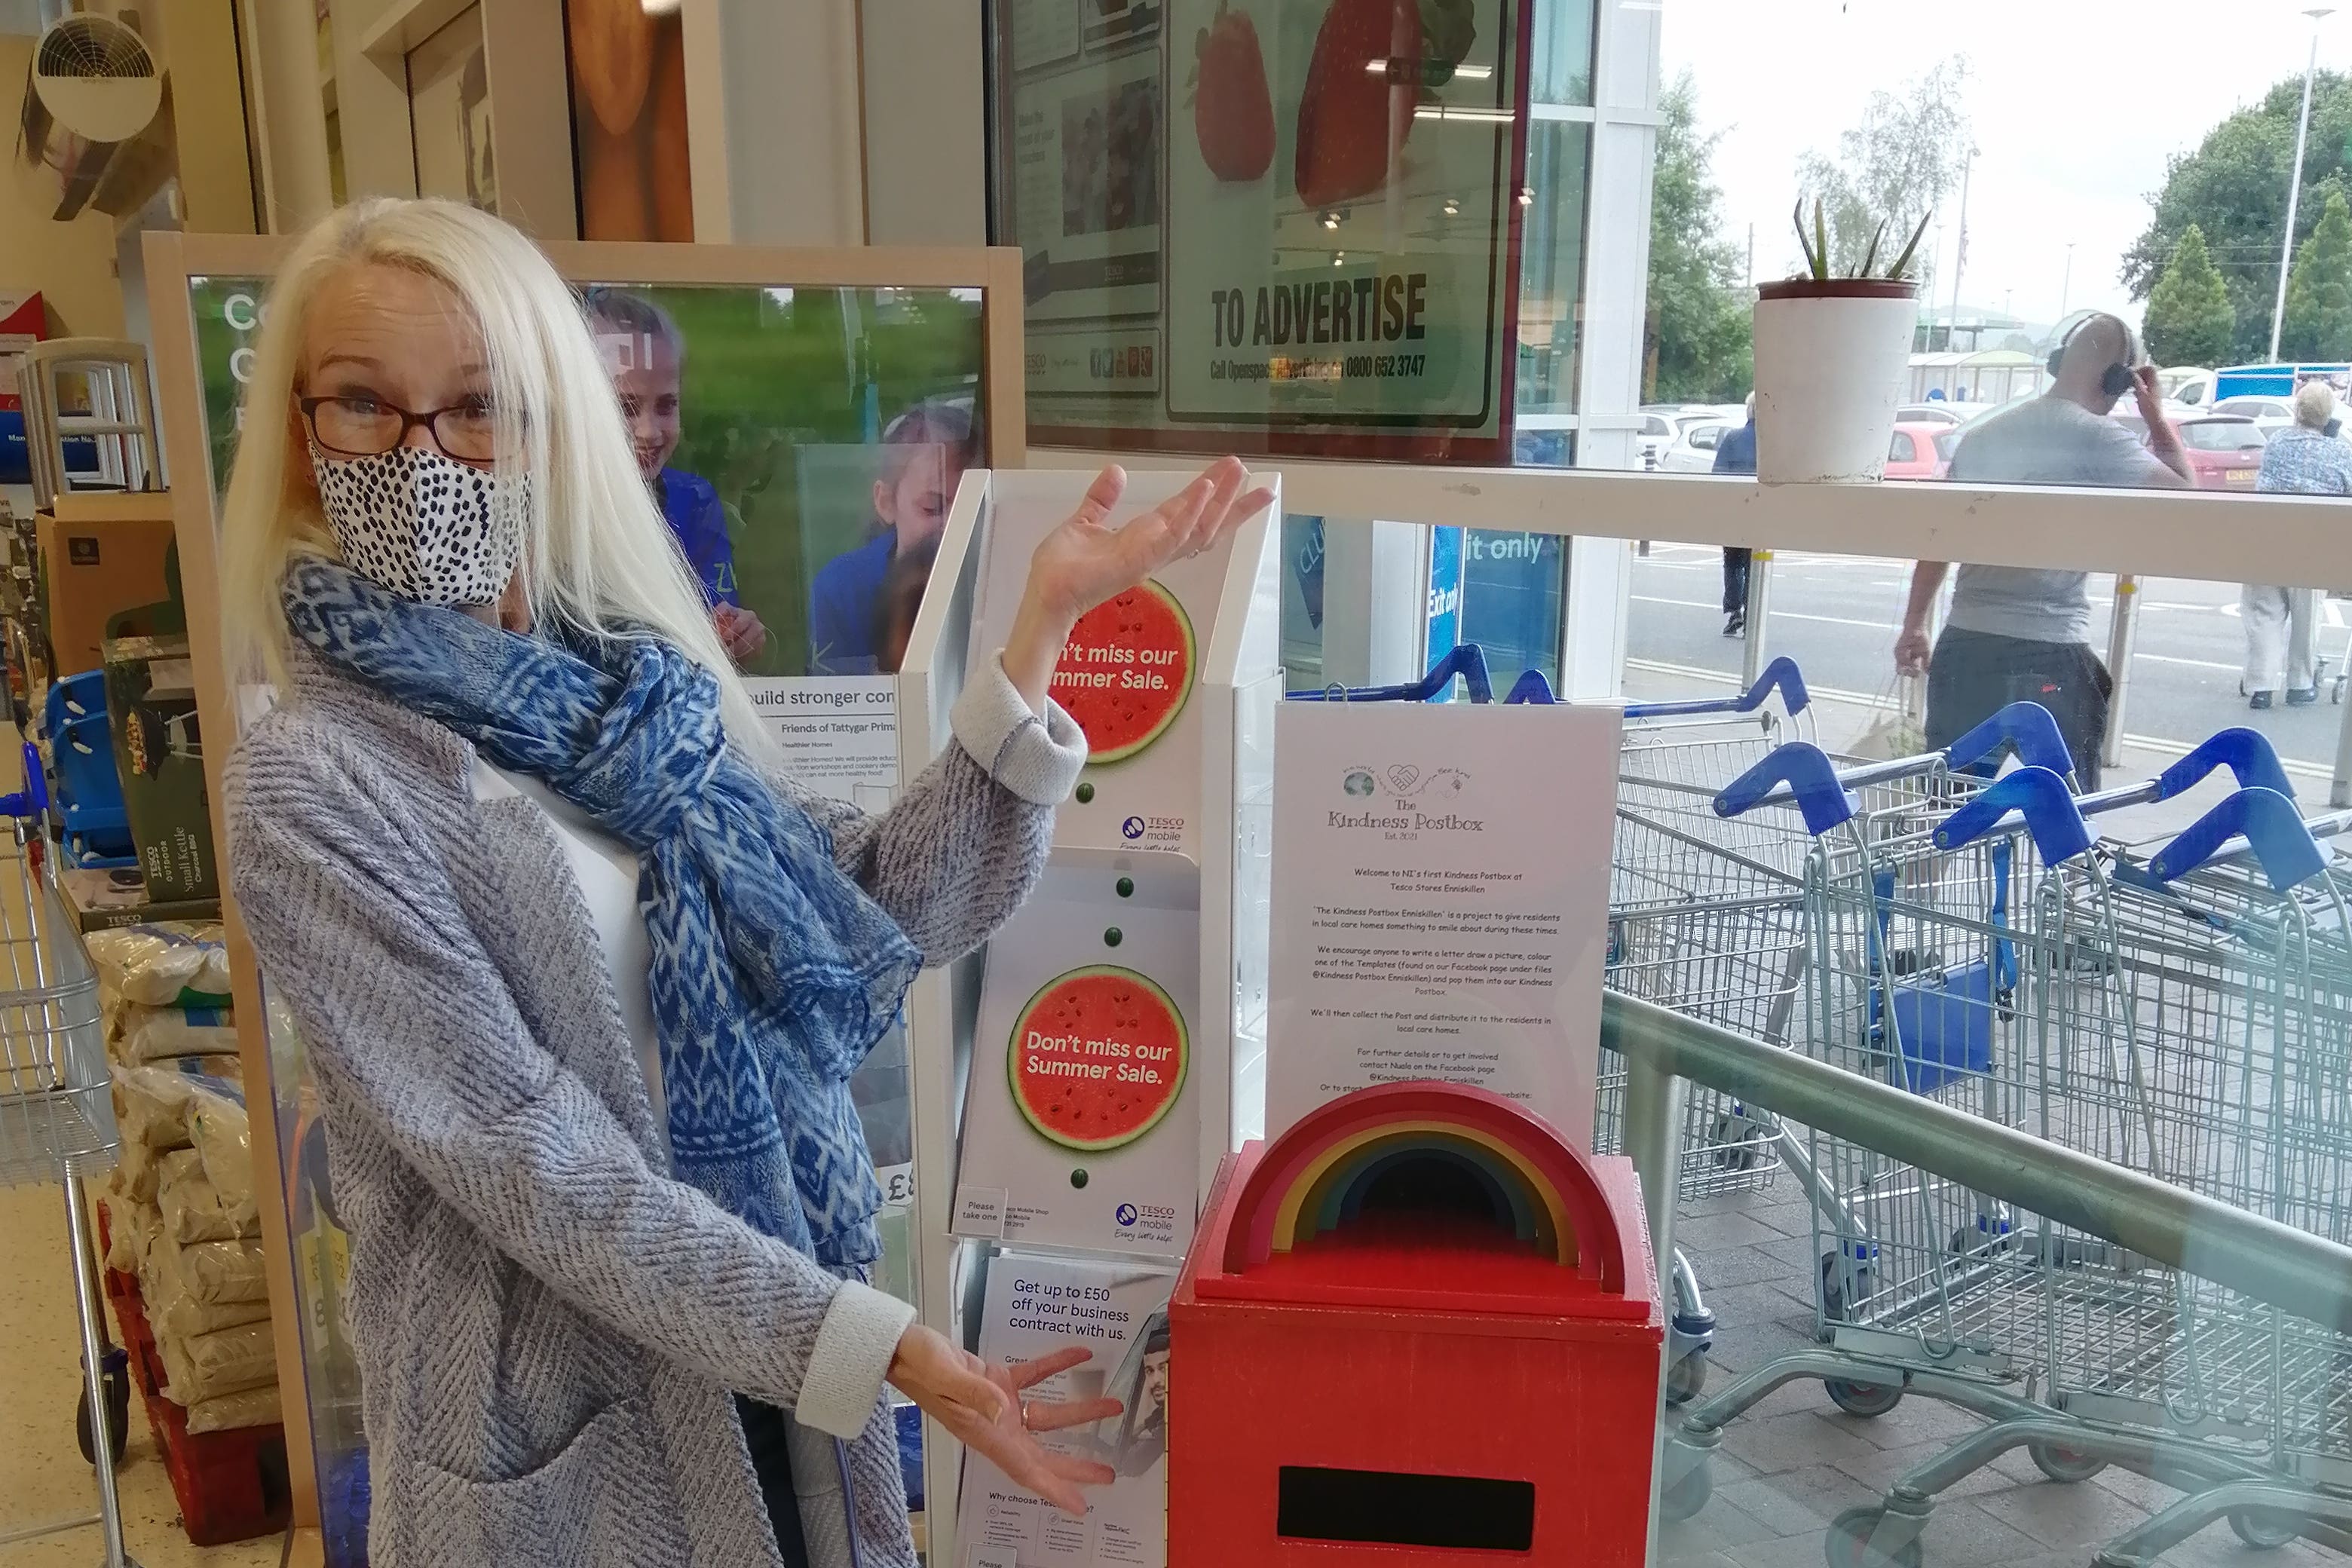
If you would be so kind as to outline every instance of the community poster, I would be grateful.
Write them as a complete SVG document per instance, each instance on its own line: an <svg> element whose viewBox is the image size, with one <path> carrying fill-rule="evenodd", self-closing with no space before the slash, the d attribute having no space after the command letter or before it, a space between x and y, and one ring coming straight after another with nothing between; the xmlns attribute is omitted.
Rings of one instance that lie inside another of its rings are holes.
<svg viewBox="0 0 2352 1568"><path fill-rule="evenodd" d="M1616 707L1307 703L1283 703L1276 717L1267 1131L1274 1137L1321 1104L1359 1087L1433 1079L1477 1086L1515 1100L1587 1149L1592 1137L1622 715Z"/></svg>

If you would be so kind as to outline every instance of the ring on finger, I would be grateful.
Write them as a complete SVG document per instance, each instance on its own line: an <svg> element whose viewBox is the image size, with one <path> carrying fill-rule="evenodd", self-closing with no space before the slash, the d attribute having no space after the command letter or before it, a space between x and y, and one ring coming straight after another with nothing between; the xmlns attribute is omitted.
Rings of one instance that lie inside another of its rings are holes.
<svg viewBox="0 0 2352 1568"><path fill-rule="evenodd" d="M1023 1426L1026 1428L1034 1429L1034 1403L1024 1400L1020 1405L1020 1413Z"/></svg>

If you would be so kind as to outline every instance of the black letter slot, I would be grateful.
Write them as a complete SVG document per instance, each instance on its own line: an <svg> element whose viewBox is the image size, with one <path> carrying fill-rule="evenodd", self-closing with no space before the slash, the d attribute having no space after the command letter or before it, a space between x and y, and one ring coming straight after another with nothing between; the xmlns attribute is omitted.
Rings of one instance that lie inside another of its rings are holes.
<svg viewBox="0 0 2352 1568"><path fill-rule="evenodd" d="M1529 1482L1475 1478L1285 1466L1278 1470L1277 1534L1286 1539L1465 1549L1528 1552L1532 1546L1536 1488Z"/></svg>

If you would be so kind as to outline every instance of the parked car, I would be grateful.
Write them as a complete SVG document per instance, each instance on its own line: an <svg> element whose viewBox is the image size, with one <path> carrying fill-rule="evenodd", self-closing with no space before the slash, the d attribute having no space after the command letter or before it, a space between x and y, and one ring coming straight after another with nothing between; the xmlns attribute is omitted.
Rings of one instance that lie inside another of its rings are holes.
<svg viewBox="0 0 2352 1568"><path fill-rule="evenodd" d="M1642 416L1643 426L1636 437L1643 469L1653 470L1657 469L1661 458L1677 433L1678 426L1675 417L1667 413L1644 410Z"/></svg>
<svg viewBox="0 0 2352 1568"><path fill-rule="evenodd" d="M1660 457L1657 466L1661 471L1675 473L1711 473L1717 450L1726 434L1744 422L1744 414L1738 422L1719 416L1692 421L1683 426Z"/></svg>
<svg viewBox="0 0 2352 1568"><path fill-rule="evenodd" d="M1960 437L1960 429L1952 424L1921 421L1900 422L1894 427L1885 475L1887 479L1942 479L1949 468L1951 455Z"/></svg>
<svg viewBox="0 0 2352 1568"><path fill-rule="evenodd" d="M2294 425L2292 404L2288 399L2258 395L2241 395L2223 399L2212 404L2210 410L2211 414L2242 416L2252 420L2267 435Z"/></svg>
<svg viewBox="0 0 2352 1568"><path fill-rule="evenodd" d="M2131 431L2135 437L2145 445L2148 437L2147 426L2136 404L2119 402L2112 411L2110 416ZM2161 405L2164 417L2177 427L2185 419L2202 416L2204 412L2168 402Z"/></svg>
<svg viewBox="0 0 2352 1568"><path fill-rule="evenodd" d="M2216 415L2180 420L2175 425L2200 488L2251 490L2255 489L2263 453L2269 435L2254 419L2242 416Z"/></svg>
<svg viewBox="0 0 2352 1568"><path fill-rule="evenodd" d="M2192 406L2203 405L2212 397L2215 386L2215 373L2209 369L2195 367L2161 368L2157 374L2161 395L2167 400Z"/></svg>
<svg viewBox="0 0 2352 1568"><path fill-rule="evenodd" d="M1941 400L1903 405L1896 411L1897 424L1914 424L1935 423L1956 426L1967 423L1974 405L1952 403Z"/></svg>

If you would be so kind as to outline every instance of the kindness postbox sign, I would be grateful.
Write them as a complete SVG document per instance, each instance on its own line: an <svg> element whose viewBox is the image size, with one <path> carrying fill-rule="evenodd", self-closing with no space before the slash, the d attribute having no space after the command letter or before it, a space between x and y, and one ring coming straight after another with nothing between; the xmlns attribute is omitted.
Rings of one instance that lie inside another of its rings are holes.
<svg viewBox="0 0 2352 1568"><path fill-rule="evenodd" d="M1583 1149L1591 1144L1622 713L1614 706L1284 702L1276 715L1268 1058L1268 1132L1276 1134L1342 1093L1384 1082L1431 1079L1476 1086L1523 1104Z"/></svg>
<svg viewBox="0 0 2352 1568"><path fill-rule="evenodd" d="M1256 562L1237 562L1234 538L1210 551L1167 563L1149 579L1081 616L1065 644L1049 690L1087 736L1090 760L1074 797L1057 813L1055 844L1074 847L1173 851L1199 859L1203 767L1202 718L1197 689L1230 573L1256 570ZM1084 472L1013 471L993 474L979 602L973 619L972 663L996 657L1012 627L1035 548L1076 510L1094 476ZM1121 525L1190 483L1189 474L1133 475L1112 522ZM1272 531L1252 528L1239 534L1261 550L1273 548ZM1273 484L1273 476L1252 475L1251 484Z"/></svg>

